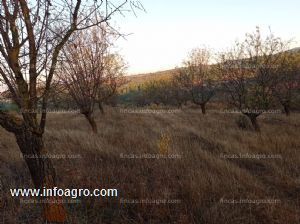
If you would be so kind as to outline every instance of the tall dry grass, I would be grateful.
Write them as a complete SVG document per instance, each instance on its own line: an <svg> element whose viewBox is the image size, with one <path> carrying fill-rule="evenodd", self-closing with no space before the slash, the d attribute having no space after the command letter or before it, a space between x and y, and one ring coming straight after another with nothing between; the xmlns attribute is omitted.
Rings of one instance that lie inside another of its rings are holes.
<svg viewBox="0 0 300 224"><path fill-rule="evenodd" d="M212 112L203 117L198 110L186 110L172 114L140 114L120 113L119 108L108 109L105 116L97 114L98 134L93 134L84 118L75 114L50 114L46 134L46 146L50 154L59 154L72 155L77 158L67 159L54 159L60 188L117 188L120 195L116 198L82 198L76 203L66 205L69 212L69 222L74 224L89 223L162 223L251 224L255 223L268 224L298 224L300 216L300 118L300 114L294 114L288 118L281 114L265 115L259 118L262 133L238 129L235 121L239 115ZM9 188L22 187L33 187L25 164L20 155L12 135L0 128L0 172L1 178L0 223L40 223L38 205L21 203L19 199L10 197ZM169 203L161 204L145 203L121 203L121 199L149 199L170 199ZM246 203L232 204L225 200L251 199L277 199L276 203L262 203L258 204ZM172 155L177 158L145 159L137 159L123 158L129 155L140 155L145 153L155 155L159 154ZM247 155L276 155L278 158L259 159L243 158L228 158L234 155Z"/></svg>

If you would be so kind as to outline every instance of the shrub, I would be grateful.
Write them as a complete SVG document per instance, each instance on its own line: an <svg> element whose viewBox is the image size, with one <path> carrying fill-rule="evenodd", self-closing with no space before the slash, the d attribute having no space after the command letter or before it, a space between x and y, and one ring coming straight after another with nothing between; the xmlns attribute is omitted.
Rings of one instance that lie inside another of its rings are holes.
<svg viewBox="0 0 300 224"><path fill-rule="evenodd" d="M236 123L239 128L243 130L253 130L253 128L251 124L251 123L247 117L243 115L239 115L237 119L236 118Z"/></svg>

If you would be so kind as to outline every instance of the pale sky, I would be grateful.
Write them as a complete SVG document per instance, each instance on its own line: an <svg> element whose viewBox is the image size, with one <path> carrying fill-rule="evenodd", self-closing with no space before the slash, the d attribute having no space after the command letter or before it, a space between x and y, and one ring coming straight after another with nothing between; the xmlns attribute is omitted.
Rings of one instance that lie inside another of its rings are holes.
<svg viewBox="0 0 300 224"><path fill-rule="evenodd" d="M170 69L179 66L190 50L196 47L207 46L218 51L230 47L235 40L243 38L245 33L255 31L255 27L258 25L263 33L267 33L270 26L274 34L287 40L294 39L293 47L300 46L300 27L299 23L300 19L300 0L189 0L140 0L147 12L137 11L137 17L129 14L124 17L117 17L116 22L122 33L133 33L124 40L119 40L117 43L118 48L129 65L128 73L133 74Z"/></svg>

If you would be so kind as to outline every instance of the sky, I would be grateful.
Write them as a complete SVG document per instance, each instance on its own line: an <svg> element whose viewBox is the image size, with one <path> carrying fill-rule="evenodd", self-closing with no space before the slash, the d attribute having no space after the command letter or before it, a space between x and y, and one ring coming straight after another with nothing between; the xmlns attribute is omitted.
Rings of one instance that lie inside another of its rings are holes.
<svg viewBox="0 0 300 224"><path fill-rule="evenodd" d="M125 17L119 16L114 20L121 33L129 34L125 39L119 39L116 43L117 48L128 64L128 74L135 74L152 72L174 68L181 65L182 62L193 48L205 46L211 48L216 52L221 51L231 46L235 40L242 39L246 33L255 31L256 26L260 26L262 33L269 33L269 26L274 34L286 40L293 40L292 47L300 46L300 15L299 11L300 7L300 0L187 0L140 0L147 12L137 11L137 17L132 14L126 14Z"/></svg>

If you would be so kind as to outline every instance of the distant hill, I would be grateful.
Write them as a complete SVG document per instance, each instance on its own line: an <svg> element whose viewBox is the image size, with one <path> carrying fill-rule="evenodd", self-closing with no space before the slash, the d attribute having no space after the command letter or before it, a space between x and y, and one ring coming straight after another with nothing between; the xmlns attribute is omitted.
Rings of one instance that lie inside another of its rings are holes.
<svg viewBox="0 0 300 224"><path fill-rule="evenodd" d="M296 48L291 49L288 51L295 53L300 53L300 47L296 47Z"/></svg>
<svg viewBox="0 0 300 224"><path fill-rule="evenodd" d="M171 78L176 72L179 69L177 68L175 69L173 69L161 71L150 73L139 74L135 75L127 76L128 84L124 86L126 87L124 88L135 88L140 85L141 85L146 82L150 81L167 80ZM300 47L297 47L289 50L288 51L298 54L300 54Z"/></svg>
<svg viewBox="0 0 300 224"><path fill-rule="evenodd" d="M139 74L135 75L127 76L128 83L125 87L134 88L146 82L151 81L166 80L171 79L171 77L175 74L178 69L171 69L169 70L161 71L150 73Z"/></svg>

